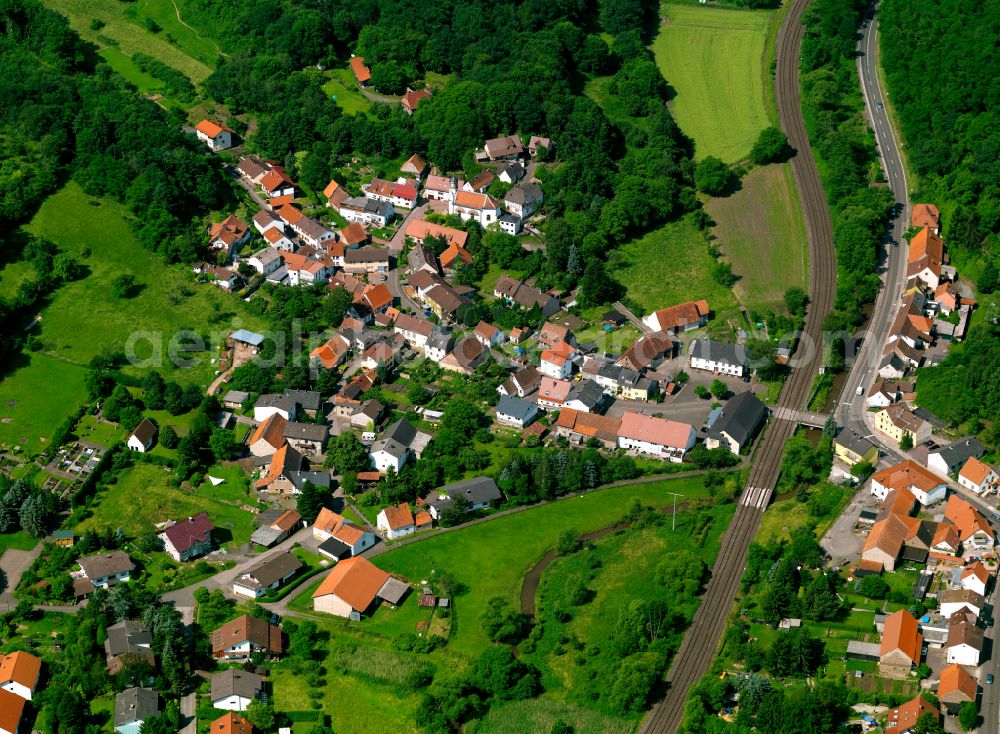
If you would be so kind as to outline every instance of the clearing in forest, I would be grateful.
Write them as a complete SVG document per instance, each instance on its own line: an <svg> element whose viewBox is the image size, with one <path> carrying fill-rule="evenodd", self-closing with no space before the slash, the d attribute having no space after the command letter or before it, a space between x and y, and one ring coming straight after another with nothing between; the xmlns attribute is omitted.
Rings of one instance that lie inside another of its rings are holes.
<svg viewBox="0 0 1000 734"><path fill-rule="evenodd" d="M697 160L710 155L731 163L746 157L761 130L769 125L766 92L771 79L765 59L765 45L772 12L737 10L668 4L663 6L664 23L654 45L655 58L663 76L676 93L670 104L671 111L682 130L695 140Z"/></svg>

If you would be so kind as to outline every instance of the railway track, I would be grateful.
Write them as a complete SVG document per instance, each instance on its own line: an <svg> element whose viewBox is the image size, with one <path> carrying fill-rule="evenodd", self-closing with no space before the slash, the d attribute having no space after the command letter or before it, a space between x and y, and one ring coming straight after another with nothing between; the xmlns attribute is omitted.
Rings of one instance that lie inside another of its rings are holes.
<svg viewBox="0 0 1000 734"><path fill-rule="evenodd" d="M697 612L668 673L666 694L645 717L639 734L673 734L680 726L688 690L705 674L715 655L746 564L748 548L758 529L762 515L769 502L778 478L783 448L795 429L795 424L785 419L772 419L759 442L744 491L731 524L721 542L721 550ZM810 304L806 318L803 341L807 356L794 366L778 400L778 406L802 411L822 360L822 323L831 309L836 289L836 264L832 236L832 223L813 154L808 141L800 106L798 63L804 28L800 20L810 0L792 0L777 37L775 91L781 126L797 153L791 163L805 218L808 239L810 269L809 286Z"/></svg>

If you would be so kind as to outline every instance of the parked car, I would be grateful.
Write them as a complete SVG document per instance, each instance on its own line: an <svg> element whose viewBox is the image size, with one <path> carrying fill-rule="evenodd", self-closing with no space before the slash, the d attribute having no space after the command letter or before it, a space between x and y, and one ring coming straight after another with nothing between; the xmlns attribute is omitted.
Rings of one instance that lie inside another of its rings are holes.
<svg viewBox="0 0 1000 734"><path fill-rule="evenodd" d="M988 684L992 684L994 679L994 675L991 673L989 673L986 678L986 680Z"/></svg>

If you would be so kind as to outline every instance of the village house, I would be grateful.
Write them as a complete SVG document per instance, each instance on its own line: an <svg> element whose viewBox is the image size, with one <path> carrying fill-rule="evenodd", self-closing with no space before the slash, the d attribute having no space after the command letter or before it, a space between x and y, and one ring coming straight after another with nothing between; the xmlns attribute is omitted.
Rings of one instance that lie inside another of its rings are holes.
<svg viewBox="0 0 1000 734"><path fill-rule="evenodd" d="M475 477L447 485L432 491L422 500L432 518L439 521L443 513L453 506L458 497L464 499L467 504L466 512L471 512L487 509L502 500L503 496L493 479L488 477Z"/></svg>
<svg viewBox="0 0 1000 734"><path fill-rule="evenodd" d="M875 466L877 462L879 454L877 447L867 439L850 429L845 427L838 434L833 443L835 456L850 467L863 462Z"/></svg>
<svg viewBox="0 0 1000 734"><path fill-rule="evenodd" d="M440 201L449 201L453 190L461 190L464 186L464 181L457 179L453 182L450 177L431 174L427 176L424 186L423 192L426 199Z"/></svg>
<svg viewBox="0 0 1000 734"><path fill-rule="evenodd" d="M114 725L117 734L140 734L143 722L158 715L160 700L157 691L151 688L139 687L131 687L117 694L115 700Z"/></svg>
<svg viewBox="0 0 1000 734"><path fill-rule="evenodd" d="M202 119L195 127L196 137L208 146L208 148L214 152L231 148L233 144L233 138L234 132L227 127L206 119Z"/></svg>
<svg viewBox="0 0 1000 734"><path fill-rule="evenodd" d="M940 234L940 215L938 207L932 204L924 204L914 204L911 213L911 226L920 229L929 228L932 233L936 235Z"/></svg>
<svg viewBox="0 0 1000 734"><path fill-rule="evenodd" d="M542 189L538 185L528 182L522 182L509 190L504 198L505 208L512 214L523 219L530 217L540 208L544 200Z"/></svg>
<svg viewBox="0 0 1000 734"><path fill-rule="evenodd" d="M942 477L947 477L957 474L970 458L980 459L986 452L985 448L976 438L967 438L928 452L927 465L928 469Z"/></svg>
<svg viewBox="0 0 1000 734"><path fill-rule="evenodd" d="M286 420L294 420L298 407L294 399L285 394L277 393L267 393L259 396L254 405L254 420L261 422L273 415L279 415Z"/></svg>
<svg viewBox="0 0 1000 734"><path fill-rule="evenodd" d="M977 699L978 685L975 677L959 664L953 663L942 670L939 677L937 692L939 702L952 714L957 714L963 702L970 701L975 703Z"/></svg>
<svg viewBox="0 0 1000 734"><path fill-rule="evenodd" d="M910 241L906 274L908 283L918 283L932 291L937 289L941 281L941 270L943 262L943 240L928 227L923 227Z"/></svg>
<svg viewBox="0 0 1000 734"><path fill-rule="evenodd" d="M280 656L283 651L282 630L277 626L257 617L248 614L244 614L214 630L211 634L213 656L217 659L230 660L248 659L253 653L259 652L268 657Z"/></svg>
<svg viewBox="0 0 1000 734"><path fill-rule="evenodd" d="M209 553L212 549L212 533L214 526L206 512L177 521L171 521L158 536L163 543L165 552L176 561L183 562Z"/></svg>
<svg viewBox="0 0 1000 734"><path fill-rule="evenodd" d="M377 599L382 599L391 603L398 603L409 589L405 584L395 579L362 556L339 561L312 594L314 611L327 613L350 619L353 613L360 615L370 610L375 604Z"/></svg>
<svg viewBox="0 0 1000 734"><path fill-rule="evenodd" d="M566 342L561 342L543 351L540 356L539 370L543 375L557 379L569 379L575 371L575 365L573 358L577 351Z"/></svg>
<svg viewBox="0 0 1000 734"><path fill-rule="evenodd" d="M703 338L692 341L689 348L689 363L692 368L739 377L742 377L746 369L746 357L742 348L735 345Z"/></svg>
<svg viewBox="0 0 1000 734"><path fill-rule="evenodd" d="M982 611L986 602L983 596L968 589L948 589L938 593L939 611L942 617L950 620L953 615L963 612L971 614L974 618L978 618Z"/></svg>
<svg viewBox="0 0 1000 734"><path fill-rule="evenodd" d="M497 178L493 171L483 170L471 180L462 186L462 190L477 193L484 193Z"/></svg>
<svg viewBox="0 0 1000 734"><path fill-rule="evenodd" d="M874 417L874 425L875 429L891 438L898 443L902 441L905 435L909 435L915 445L929 439L932 433L932 427L930 423L920 418L903 402L888 405L877 412Z"/></svg>
<svg viewBox="0 0 1000 734"><path fill-rule="evenodd" d="M439 274L439 268L436 255L419 239L416 244L411 248L407 254L407 263L408 267L411 272L418 272L422 271L435 275ZM407 231L412 226L416 221L408 225Z"/></svg>
<svg viewBox="0 0 1000 734"><path fill-rule="evenodd" d="M241 158L237 166L237 171L241 177L247 182L253 184L258 184L263 177L272 167L273 163L264 160L256 156L246 156Z"/></svg>
<svg viewBox="0 0 1000 734"><path fill-rule="evenodd" d="M502 299L509 305L516 305L523 309L528 310L535 306L539 307L543 318L547 318L558 312L561 306L558 298L504 274L495 283L493 293L494 297ZM544 348L552 345L539 343Z"/></svg>
<svg viewBox="0 0 1000 734"><path fill-rule="evenodd" d="M900 610L885 617L879 654L878 671L884 678L907 679L911 669L920 663L923 638L916 619L907 611Z"/></svg>
<svg viewBox="0 0 1000 734"><path fill-rule="evenodd" d="M267 276L279 269L284 263L281 252L273 246L269 246L252 254L243 260L261 275ZM278 236L279 240L288 240L277 230L272 228L266 231L273 232Z"/></svg>
<svg viewBox="0 0 1000 734"><path fill-rule="evenodd" d="M211 722L209 729L210 734L254 734L255 730L252 724L246 719L233 712L228 712ZM288 734L283 728L279 728L279 734Z"/></svg>
<svg viewBox="0 0 1000 734"><path fill-rule="evenodd" d="M522 230L522 221L520 217L507 213L503 213L497 221L500 231L510 235L516 235Z"/></svg>
<svg viewBox="0 0 1000 734"><path fill-rule="evenodd" d="M134 564L127 554L120 550L115 550L108 552L79 558L77 562L83 573L83 578L87 579L94 587L106 588L116 583L129 581L131 572L135 569Z"/></svg>
<svg viewBox="0 0 1000 734"><path fill-rule="evenodd" d="M270 198L281 197L294 197L295 193L295 184L288 176L283 167L274 165L270 169L259 181L258 184L266 196Z"/></svg>
<svg viewBox="0 0 1000 734"><path fill-rule="evenodd" d="M310 359L313 366L321 366L328 371L332 371L344 362L349 351L349 345L342 335L335 334L323 344L317 347L310 352Z"/></svg>
<svg viewBox="0 0 1000 734"><path fill-rule="evenodd" d="M411 209L416 206L418 195L417 188L411 184L405 184L376 178L362 187L362 191L367 198L380 202L390 203L394 208Z"/></svg>
<svg viewBox="0 0 1000 734"><path fill-rule="evenodd" d="M237 280L237 272L234 270L204 262L196 266L193 270L194 273L200 276L199 282L209 283L228 291L235 287Z"/></svg>
<svg viewBox="0 0 1000 734"><path fill-rule="evenodd" d="M295 509L283 509L279 506L264 511L257 515L256 520L258 526L251 535L250 542L267 548L279 543L289 537L293 532L299 528L302 521L301 515ZM327 474L327 481L324 485L319 482L313 482L319 486L328 486L330 478Z"/></svg>
<svg viewBox="0 0 1000 734"><path fill-rule="evenodd" d="M912 460L907 460L888 468L877 472L871 476L871 493L880 499L885 500L890 491L894 489L908 489L923 507L945 499L948 484Z"/></svg>
<svg viewBox="0 0 1000 734"><path fill-rule="evenodd" d="M26 704L24 699L8 691L0 690L0 734L23 734L24 729L23 720ZM132 729L127 734L138 734L138 729Z"/></svg>
<svg viewBox="0 0 1000 734"><path fill-rule="evenodd" d="M401 98L399 102L408 115L412 115L416 110L422 100L431 96L429 91L425 90L412 90L408 88L406 92Z"/></svg>
<svg viewBox="0 0 1000 734"><path fill-rule="evenodd" d="M322 195L326 206L331 208L338 209L341 204L351 196L342 185L332 179L323 190Z"/></svg>
<svg viewBox="0 0 1000 734"><path fill-rule="evenodd" d="M464 221L474 220L481 226L485 228L499 219L500 215L500 207L498 202L487 194L453 190L449 199L449 214L458 216Z"/></svg>
<svg viewBox="0 0 1000 734"><path fill-rule="evenodd" d="M280 413L273 413L257 426L247 443L251 454L258 457L271 456L286 443L284 436L284 431L287 421Z"/></svg>
<svg viewBox="0 0 1000 734"><path fill-rule="evenodd" d="M395 214L392 202L380 201L364 197L350 197L340 202L338 210L341 216L350 222L357 222L363 225L378 227L385 227Z"/></svg>
<svg viewBox="0 0 1000 734"><path fill-rule="evenodd" d="M259 698L263 692L263 678L256 673L236 668L230 668L215 673L211 676L210 689L210 699L214 708L234 712L241 712L246 711L250 703ZM216 734L214 727L211 734Z"/></svg>
<svg viewBox="0 0 1000 734"><path fill-rule="evenodd" d="M210 249L224 252L230 255L234 252L249 239L251 232L245 223L233 214L220 222L212 223L209 229L209 245Z"/></svg>
<svg viewBox="0 0 1000 734"><path fill-rule="evenodd" d="M151 449L156 439L158 431L157 427L148 418L143 418L130 435L126 446L132 451L143 453Z"/></svg>
<svg viewBox="0 0 1000 734"><path fill-rule="evenodd" d="M681 463L687 451L694 447L697 433L694 427L685 423L649 416L627 410L622 416L618 436L618 446L630 452L668 460L672 463Z"/></svg>
<svg viewBox="0 0 1000 734"><path fill-rule="evenodd" d="M514 396L523 398L537 390L541 381L541 373L533 365L528 365L512 375L508 380L498 387L498 392L503 396Z"/></svg>
<svg viewBox="0 0 1000 734"><path fill-rule="evenodd" d="M502 165L498 168L497 177L502 182L506 184L511 185L518 183L526 174L526 170L520 162L514 161Z"/></svg>
<svg viewBox="0 0 1000 734"><path fill-rule="evenodd" d="M974 456L970 456L965 462L958 474L957 480L960 485L981 495L996 485L998 477L997 472L989 465L984 463Z"/></svg>
<svg viewBox="0 0 1000 734"><path fill-rule="evenodd" d="M564 325L547 322L545 322L540 329L536 340L539 348L545 350L554 348L557 345L565 343L572 346L575 341L572 332ZM498 280L497 288L501 285Z"/></svg>
<svg viewBox="0 0 1000 734"><path fill-rule="evenodd" d="M358 83L362 88L367 87L371 79L371 72L368 66L365 65L364 58L359 56L353 56L350 60L350 65L353 72Z"/></svg>
<svg viewBox="0 0 1000 734"><path fill-rule="evenodd" d="M327 440L329 436L329 427L323 424L292 422L286 422L283 432L284 439L293 447L305 455L318 456L322 455Z"/></svg>
<svg viewBox="0 0 1000 734"><path fill-rule="evenodd" d="M936 719L940 719L940 711L923 697L919 696L895 708L889 709L885 734L911 734L921 716L931 713Z"/></svg>
<svg viewBox="0 0 1000 734"><path fill-rule="evenodd" d="M334 547L339 545L345 548L349 556L358 555L374 545L376 540L374 534L362 528L347 520L342 516L324 507L320 511L313 525L313 536L325 542L320 546L320 553L324 552L323 547L327 541L336 541L330 545Z"/></svg>
<svg viewBox="0 0 1000 734"><path fill-rule="evenodd" d="M641 321L654 331L660 331L672 334L684 333L705 326L708 320L709 308L707 300L690 301L656 311L646 316Z"/></svg>
<svg viewBox="0 0 1000 734"><path fill-rule="evenodd" d="M941 543L934 524L930 521L922 521L909 515L914 501L912 494L902 489L898 494L898 500L904 500L912 506L901 512L891 512L879 515L879 519L872 525L861 552L861 568L867 571L893 571L899 559L917 562L925 562L932 544Z"/></svg>
<svg viewBox="0 0 1000 734"><path fill-rule="evenodd" d="M256 213L252 219L253 224L255 228L261 235L269 229L276 229L282 233L285 227L285 223L271 211L266 209L261 209Z"/></svg>
<svg viewBox="0 0 1000 734"><path fill-rule="evenodd" d="M553 149L553 143L549 138L532 135L529 140L528 150L530 155L534 157L541 154L546 155L550 154Z"/></svg>
<svg viewBox="0 0 1000 734"><path fill-rule="evenodd" d="M706 448L726 447L731 453L739 454L750 441L768 416L768 409L750 390L736 395L726 402L712 424L705 442Z"/></svg>
<svg viewBox="0 0 1000 734"><path fill-rule="evenodd" d="M289 253L295 251L295 244L283 231L276 228L269 228L263 232L262 237L268 244L270 249ZM283 264L284 260L279 260L277 264L270 267L263 273L265 276L276 270ZM259 257L260 253L256 253L250 256L249 263L257 269L252 259ZM257 272L262 272L259 268Z"/></svg>
<svg viewBox="0 0 1000 734"><path fill-rule="evenodd" d="M523 142L519 136L515 135L509 135L487 140L484 146L484 150L486 158L491 161L506 160L515 160L523 156L525 152Z"/></svg>
<svg viewBox="0 0 1000 734"><path fill-rule="evenodd" d="M569 381L542 376L540 383L537 400L539 407L557 410L565 408L571 408L585 412L592 412L601 410L606 402L606 396L600 385L593 381L585 379Z"/></svg>
<svg viewBox="0 0 1000 734"><path fill-rule="evenodd" d="M232 583L232 590L234 594L256 599L280 587L292 578L304 567L301 561L291 552L283 552L274 555L243 572ZM241 708L231 710L246 710Z"/></svg>
<svg viewBox="0 0 1000 734"><path fill-rule="evenodd" d="M515 396L502 396L496 408L496 419L498 423L522 429L526 427L536 419L539 413L538 407L533 403Z"/></svg>
<svg viewBox="0 0 1000 734"><path fill-rule="evenodd" d="M424 511L419 511L415 516L411 509L409 503L402 503L382 509L378 514L376 526L390 541L432 527L432 520L430 514Z"/></svg>
<svg viewBox="0 0 1000 734"><path fill-rule="evenodd" d="M454 339L453 334L449 331L435 331L427 340L424 349L425 356L436 363L440 364L453 348L454 344Z"/></svg>
<svg viewBox="0 0 1000 734"><path fill-rule="evenodd" d="M586 444L591 440L596 440L602 448L610 450L617 448L618 442L618 436L621 420L597 414L566 408L560 411L556 424L556 435L567 439L571 444L578 445Z"/></svg>
<svg viewBox="0 0 1000 734"><path fill-rule="evenodd" d="M418 181L423 178L424 174L428 172L428 164L417 154L413 154L408 160L401 165L400 170L403 173L409 173L416 177Z"/></svg>
<svg viewBox="0 0 1000 734"><path fill-rule="evenodd" d="M434 331L435 326L432 322L406 314L400 314L395 320L393 324L393 329L395 333L399 334L410 344L417 349L423 349L426 345L427 341Z"/></svg>
<svg viewBox="0 0 1000 734"><path fill-rule="evenodd" d="M671 356L674 351L674 343L668 334L661 332L653 332L642 336L627 349L617 361L618 365L631 369L638 373L642 373L665 358Z"/></svg>
<svg viewBox="0 0 1000 734"><path fill-rule="evenodd" d="M967 589L975 592L985 597L990 579L990 573L982 561L977 560L971 563L959 571L959 588Z"/></svg>
<svg viewBox="0 0 1000 734"><path fill-rule="evenodd" d="M944 518L955 526L962 545L962 553L965 558L979 557L993 553L995 545L995 538L992 527L987 519L974 507L967 501L957 495L953 495L948 498L945 508Z"/></svg>
<svg viewBox="0 0 1000 734"><path fill-rule="evenodd" d="M381 273L388 272L390 264L389 250L385 248L364 247L347 250L344 254L344 271L354 274L361 273Z"/></svg>
<svg viewBox="0 0 1000 734"><path fill-rule="evenodd" d="M455 344L455 348L439 362L439 366L443 369L461 374L470 375L491 356L490 350L485 347L474 337L467 336Z"/></svg>
<svg viewBox="0 0 1000 734"><path fill-rule="evenodd" d="M292 479L292 473L300 471L304 463L303 455L286 444L281 447L271 456L267 471L254 484L255 489L266 491L273 494L295 494L299 492Z"/></svg>
<svg viewBox="0 0 1000 734"><path fill-rule="evenodd" d="M914 384L909 382L898 382L879 379L873 385L866 397L866 407L885 407L900 400L909 402L915 398L916 392Z"/></svg>
<svg viewBox="0 0 1000 734"><path fill-rule="evenodd" d="M419 459L424 449L430 441L431 437L427 434L420 432L404 418L391 425L371 447L370 456L372 467L383 473L391 467L398 473L410 458Z"/></svg>
<svg viewBox="0 0 1000 734"><path fill-rule="evenodd" d="M946 661L951 664L978 666L983 650L984 630L977 626L977 618L968 613L955 613L949 618L948 635L944 648L946 655Z"/></svg>
<svg viewBox="0 0 1000 734"><path fill-rule="evenodd" d="M37 689L40 678L42 662L40 658L25 651L15 651L10 653L0 656L0 690L12 693L25 700L30 701Z"/></svg>
<svg viewBox="0 0 1000 734"><path fill-rule="evenodd" d="M155 668L155 656L151 649L152 641L152 634L140 621L124 620L106 628L106 635L104 645L107 667L110 675L117 675L122 669L127 658L141 658Z"/></svg>
<svg viewBox="0 0 1000 734"><path fill-rule="evenodd" d="M458 265L465 264L470 264L473 260L473 256L465 249L454 242L451 242L438 258L443 271L450 274L454 272Z"/></svg>

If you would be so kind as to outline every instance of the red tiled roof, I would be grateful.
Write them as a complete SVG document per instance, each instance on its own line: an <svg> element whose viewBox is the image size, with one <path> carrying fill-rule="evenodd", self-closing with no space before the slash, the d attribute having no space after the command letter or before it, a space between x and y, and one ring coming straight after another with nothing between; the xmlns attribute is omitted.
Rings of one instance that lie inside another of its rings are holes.
<svg viewBox="0 0 1000 734"><path fill-rule="evenodd" d="M363 83L371 80L371 70L365 65L363 57L356 56L351 58L350 63L353 72L358 82Z"/></svg>
<svg viewBox="0 0 1000 734"><path fill-rule="evenodd" d="M921 648L923 639L916 620L908 611L900 610L885 618L880 649L880 656L883 656L897 649L913 661L914 666L919 664Z"/></svg>
<svg viewBox="0 0 1000 734"><path fill-rule="evenodd" d="M390 577L388 573L380 569L360 555L338 562L312 595L313 599L330 594L347 603L356 611L363 611L371 605L380 589Z"/></svg>
<svg viewBox="0 0 1000 734"><path fill-rule="evenodd" d="M3 656L0 662L0 686L12 681L34 691L39 678L42 661L38 657L23 651L17 651Z"/></svg>
<svg viewBox="0 0 1000 734"><path fill-rule="evenodd" d="M415 111L421 100L430 96L430 92L426 90L408 90L401 99L401 103L407 110Z"/></svg>
<svg viewBox="0 0 1000 734"><path fill-rule="evenodd" d="M639 413L628 411L623 414L619 431L619 436L674 448L686 448L689 441L692 426L688 424L661 418L657 418Z"/></svg>
<svg viewBox="0 0 1000 734"><path fill-rule="evenodd" d="M196 126L195 129L205 135L214 139L220 132L224 131L233 132L228 128L206 119L202 119Z"/></svg>
<svg viewBox="0 0 1000 734"><path fill-rule="evenodd" d="M391 530L395 530L406 527L414 523L413 515L410 508L409 503L402 503L397 505L385 508L383 512L388 526Z"/></svg>

